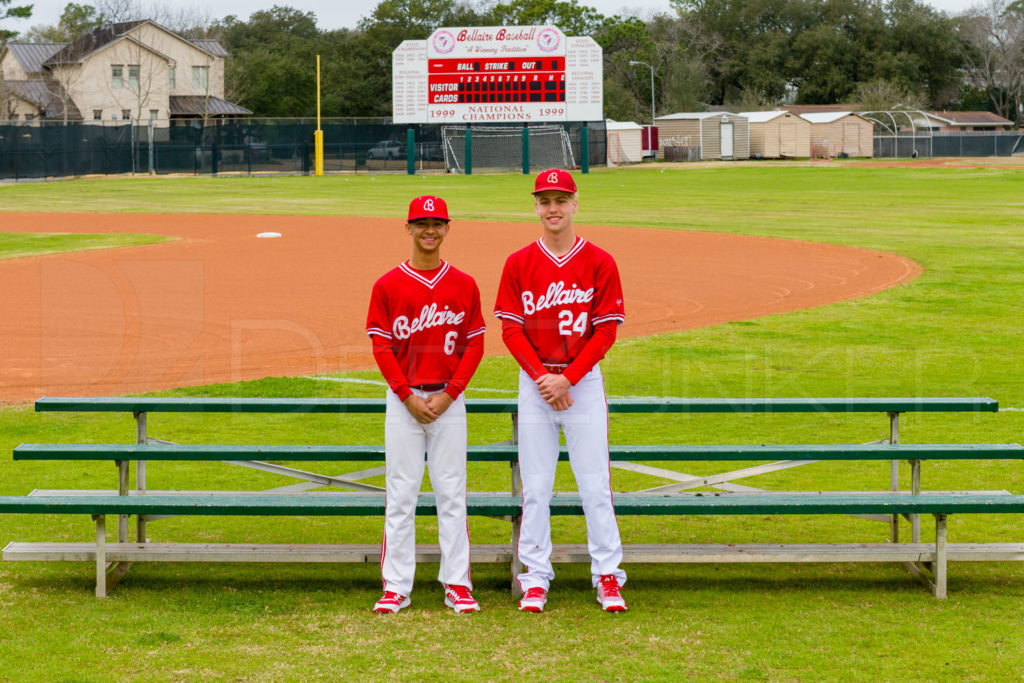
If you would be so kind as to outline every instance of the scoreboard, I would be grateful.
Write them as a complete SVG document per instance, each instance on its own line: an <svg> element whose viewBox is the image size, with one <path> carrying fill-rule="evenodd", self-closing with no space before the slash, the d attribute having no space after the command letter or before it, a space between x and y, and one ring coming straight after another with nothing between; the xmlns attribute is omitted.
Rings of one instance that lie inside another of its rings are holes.
<svg viewBox="0 0 1024 683"><path fill-rule="evenodd" d="M590 38L567 38L555 27L477 27L439 29L426 41L406 41L393 53L393 118L396 123L449 123L586 121L603 119L602 55L600 47Z"/></svg>

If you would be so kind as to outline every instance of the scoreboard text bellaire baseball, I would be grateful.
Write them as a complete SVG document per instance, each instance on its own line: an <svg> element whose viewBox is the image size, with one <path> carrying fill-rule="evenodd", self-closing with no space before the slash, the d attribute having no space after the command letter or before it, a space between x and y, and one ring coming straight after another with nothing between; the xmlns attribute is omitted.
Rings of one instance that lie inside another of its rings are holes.
<svg viewBox="0 0 1024 683"><path fill-rule="evenodd" d="M395 123L455 123L589 121L603 119L602 49L590 38L567 38L555 27L439 28L427 41L405 41L393 52L393 119Z"/></svg>

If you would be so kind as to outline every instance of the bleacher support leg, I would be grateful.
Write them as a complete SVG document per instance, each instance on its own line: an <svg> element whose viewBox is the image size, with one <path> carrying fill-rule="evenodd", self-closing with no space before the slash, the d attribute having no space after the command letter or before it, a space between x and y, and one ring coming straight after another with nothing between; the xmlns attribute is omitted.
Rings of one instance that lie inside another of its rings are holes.
<svg viewBox="0 0 1024 683"><path fill-rule="evenodd" d="M911 491L912 495L919 495L921 492L921 485L920 481L921 471L921 460L910 460L911 470L911 478L912 482L911 487ZM912 527L912 543L918 543L921 541L921 535L920 514L913 514L910 516Z"/></svg>
<svg viewBox="0 0 1024 683"><path fill-rule="evenodd" d="M890 436L888 440L890 444L895 444L899 442L899 413L893 412L888 413L890 421ZM899 460L892 460L890 470L890 491L895 492L899 491ZM891 516L890 526L891 528L890 537L892 543L899 543L899 515L895 514Z"/></svg>
<svg viewBox="0 0 1024 683"><path fill-rule="evenodd" d="M522 564L518 555L518 547L522 520L521 516L512 517L511 540L511 553L512 557L511 566L511 590L513 597L520 597L522 593L517 577L522 571ZM511 492L513 496L522 496L522 481L518 457L511 465ZM513 443L518 444L518 413L512 413L513 427Z"/></svg>
<svg viewBox="0 0 1024 683"><path fill-rule="evenodd" d="M130 475L129 468L130 462L126 460L120 460L116 462L118 469L119 480L118 491L120 496L127 496L128 492ZM117 541L120 543L127 543L129 518L128 515L118 515L118 522Z"/></svg>
<svg viewBox="0 0 1024 683"><path fill-rule="evenodd" d="M934 597L942 599L947 598L947 551L946 547L947 533L947 515L943 514L936 514L936 561L933 568L934 584Z"/></svg>
<svg viewBox="0 0 1024 683"><path fill-rule="evenodd" d="M148 442L147 431L147 412L136 412L134 414L136 421L136 443L140 445L144 445ZM146 491L146 461L140 459L136 464L136 491ZM143 515L137 516L137 528L136 539L138 543L146 543L146 522Z"/></svg>
<svg viewBox="0 0 1024 683"><path fill-rule="evenodd" d="M107 598L106 573L106 563L105 548L106 540L105 515L94 515L93 518L96 523L96 586L95 593L97 598Z"/></svg>

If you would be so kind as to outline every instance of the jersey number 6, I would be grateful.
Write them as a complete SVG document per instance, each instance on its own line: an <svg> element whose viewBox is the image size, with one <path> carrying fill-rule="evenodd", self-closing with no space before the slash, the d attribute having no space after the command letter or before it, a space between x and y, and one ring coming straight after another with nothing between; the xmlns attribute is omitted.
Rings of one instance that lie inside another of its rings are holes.
<svg viewBox="0 0 1024 683"><path fill-rule="evenodd" d="M562 310L559 314L560 323L558 327L560 336L570 336L575 332L581 335L585 334L587 321L587 312L582 312L573 323L573 313L569 310Z"/></svg>
<svg viewBox="0 0 1024 683"><path fill-rule="evenodd" d="M452 331L446 333L443 350L445 354L450 356L454 353L458 331Z"/></svg>

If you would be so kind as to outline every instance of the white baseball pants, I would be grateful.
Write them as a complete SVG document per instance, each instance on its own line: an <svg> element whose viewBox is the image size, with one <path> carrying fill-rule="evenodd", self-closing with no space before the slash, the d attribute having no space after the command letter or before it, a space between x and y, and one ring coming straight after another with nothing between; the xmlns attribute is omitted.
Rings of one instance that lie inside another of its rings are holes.
<svg viewBox="0 0 1024 683"><path fill-rule="evenodd" d="M438 531L441 558L438 580L442 583L472 587L470 579L470 545L466 509L466 459L467 429L464 397L460 396L437 421L425 425L418 422L393 392L388 389L386 397L385 440L386 473L386 505L381 567L384 589L407 597L412 590L415 571L415 510L426 464L437 503ZM425 398L431 394L413 389L415 394Z"/></svg>
<svg viewBox="0 0 1024 683"><path fill-rule="evenodd" d="M608 444L608 416L603 377L596 365L579 383L569 390L574 404L566 411L555 411L543 400L533 380L524 372L520 373L518 405L518 448L523 490L522 520L518 552L526 572L517 576L522 590L538 587L547 590L554 573L550 558L552 547L550 528L550 508L559 449L559 432L564 430L571 465L585 514L593 585L597 585L600 575L616 575L620 585L625 584L626 574L621 568L622 546L612 501Z"/></svg>

